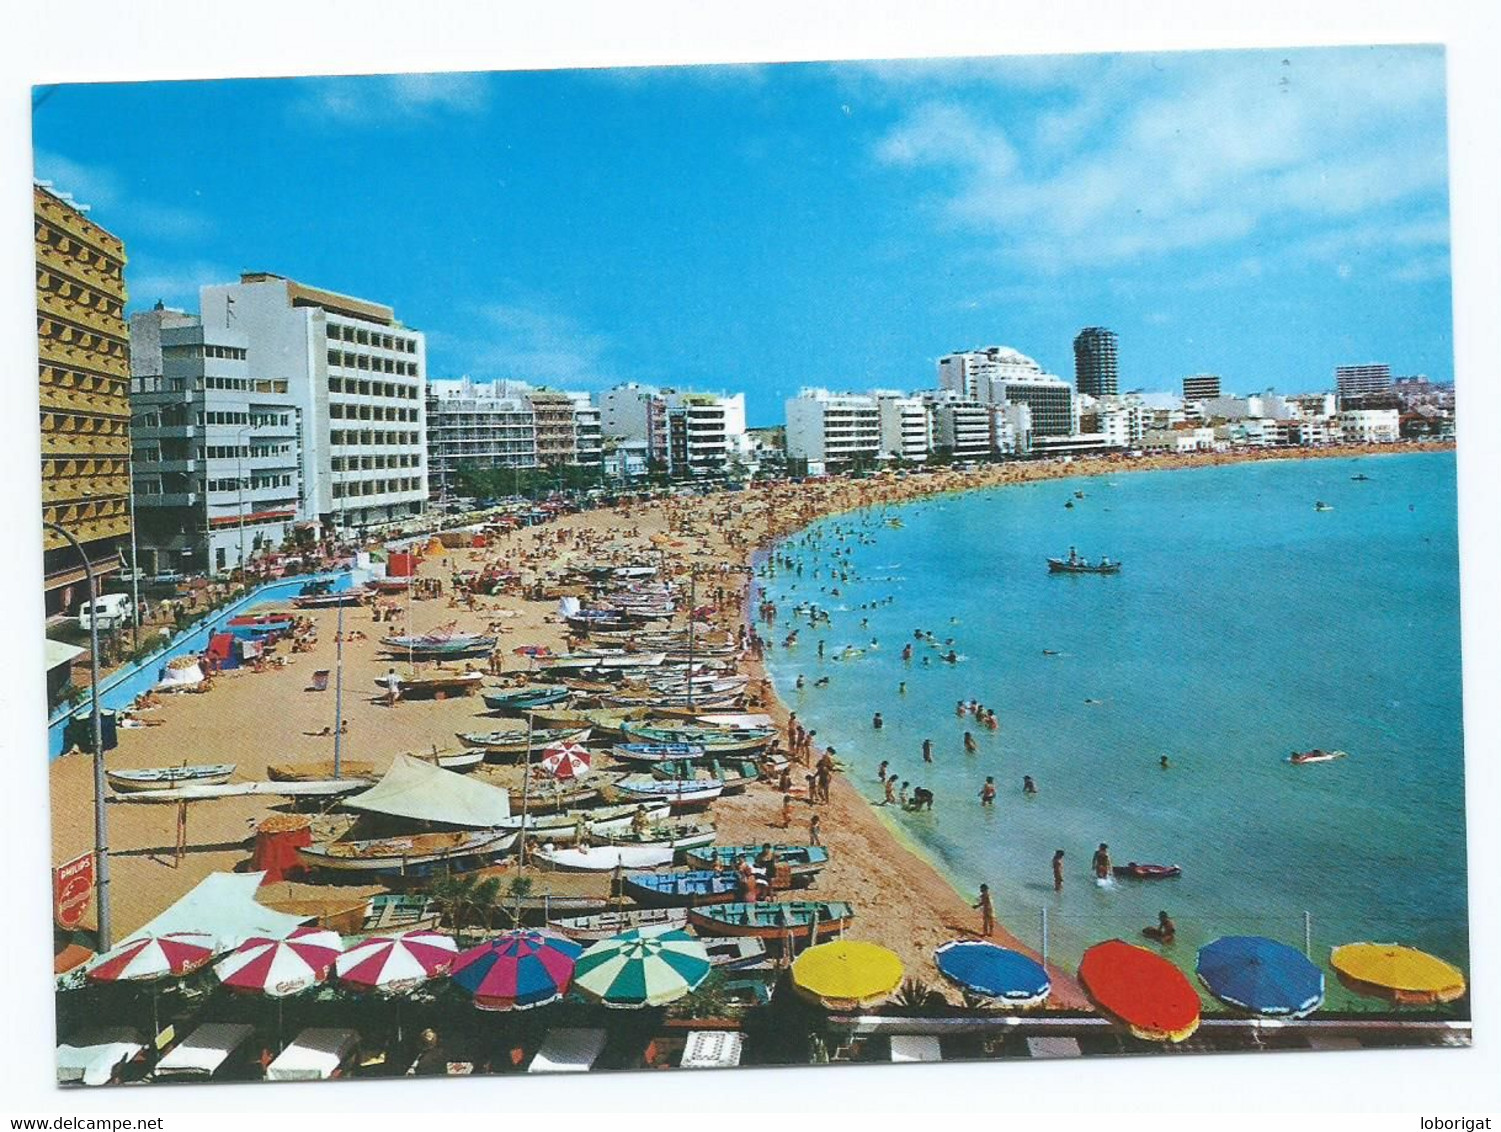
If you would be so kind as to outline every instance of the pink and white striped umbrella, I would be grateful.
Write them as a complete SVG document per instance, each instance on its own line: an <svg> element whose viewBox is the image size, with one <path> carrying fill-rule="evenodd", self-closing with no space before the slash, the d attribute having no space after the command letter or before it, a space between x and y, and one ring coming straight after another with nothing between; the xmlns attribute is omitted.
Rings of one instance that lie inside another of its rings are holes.
<svg viewBox="0 0 1501 1132"><path fill-rule="evenodd" d="M389 996L405 993L448 971L458 952L457 944L450 937L432 930L414 930L395 937L372 937L352 947L336 960L335 969L339 978L353 989Z"/></svg>
<svg viewBox="0 0 1501 1132"><path fill-rule="evenodd" d="M573 742L562 742L545 747L539 765L542 771L556 779L572 779L581 777L591 772L591 761L589 752L580 744Z"/></svg>
<svg viewBox="0 0 1501 1132"><path fill-rule="evenodd" d="M95 982L108 983L120 981L147 981L188 974L208 964L217 950L215 936L197 932L175 932L159 936L145 935L129 940L113 949L98 963L87 972L87 978Z"/></svg>
<svg viewBox="0 0 1501 1132"><path fill-rule="evenodd" d="M342 950L342 943L337 933L313 927L300 927L283 940L255 937L247 940L214 968L221 982L233 989L279 998L296 994L323 981Z"/></svg>

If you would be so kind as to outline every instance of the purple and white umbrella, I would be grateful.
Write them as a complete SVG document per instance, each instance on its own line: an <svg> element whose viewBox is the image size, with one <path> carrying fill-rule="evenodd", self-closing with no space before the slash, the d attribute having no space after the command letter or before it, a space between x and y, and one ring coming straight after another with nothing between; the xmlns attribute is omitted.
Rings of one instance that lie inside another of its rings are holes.
<svg viewBox="0 0 1501 1132"><path fill-rule="evenodd" d="M341 981L355 990L389 996L403 994L448 971L458 953L457 943L449 937L433 930L413 930L394 937L376 936L359 943L337 958L334 970Z"/></svg>
<svg viewBox="0 0 1501 1132"><path fill-rule="evenodd" d="M215 967L215 972L223 984L236 990L260 994L278 999L297 994L325 980L331 967L342 951L342 942L336 932L312 927L300 927L283 940L255 937L247 940Z"/></svg>

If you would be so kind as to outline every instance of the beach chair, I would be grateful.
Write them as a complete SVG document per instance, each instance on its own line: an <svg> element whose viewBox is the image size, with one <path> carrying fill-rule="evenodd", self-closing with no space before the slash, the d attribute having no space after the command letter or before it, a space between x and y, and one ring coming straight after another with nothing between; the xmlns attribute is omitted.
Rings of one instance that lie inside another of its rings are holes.
<svg viewBox="0 0 1501 1132"><path fill-rule="evenodd" d="M330 674L330 670L317 670L312 674L312 678L307 690L317 692L322 692L327 690Z"/></svg>
<svg viewBox="0 0 1501 1132"><path fill-rule="evenodd" d="M570 1072L587 1072L603 1050L607 1036L604 1029L560 1028L549 1031L527 1069L527 1073Z"/></svg>
<svg viewBox="0 0 1501 1132"><path fill-rule="evenodd" d="M904 1062L938 1062L943 1060L942 1052L939 1038L931 1035L893 1035L890 1039L890 1060L895 1063Z"/></svg>

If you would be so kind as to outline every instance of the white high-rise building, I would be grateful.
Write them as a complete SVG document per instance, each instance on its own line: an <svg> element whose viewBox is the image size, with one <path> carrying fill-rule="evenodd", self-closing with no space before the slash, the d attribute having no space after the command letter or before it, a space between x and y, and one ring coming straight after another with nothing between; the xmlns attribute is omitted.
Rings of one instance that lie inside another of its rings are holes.
<svg viewBox="0 0 1501 1132"><path fill-rule="evenodd" d="M788 456L831 470L847 468L858 462L876 462L881 452L880 412L876 399L870 395L831 392L825 389L805 389L785 403L786 423L786 444Z"/></svg>
<svg viewBox="0 0 1501 1132"><path fill-rule="evenodd" d="M401 325L389 306L309 286L269 273L245 273L237 284L204 286L200 292L201 321L207 335L231 332L244 337L247 371L262 380L284 381L300 414L302 477L307 516L338 528L353 529L421 514L428 495L425 450L425 340L423 334Z"/></svg>
<svg viewBox="0 0 1501 1132"><path fill-rule="evenodd" d="M1344 397L1386 393L1391 392L1393 384L1390 366L1385 363L1367 363L1369 364L1337 366L1335 370L1336 387L1339 397Z"/></svg>
<svg viewBox="0 0 1501 1132"><path fill-rule="evenodd" d="M1031 358L1010 347L995 346L950 354L940 359L938 365L939 388L955 393L961 400L991 402L993 384L998 381L1025 380L1044 375L1041 366Z"/></svg>
<svg viewBox="0 0 1501 1132"><path fill-rule="evenodd" d="M426 431L429 479L434 492L441 496L458 493L458 469L534 468L537 464L534 416L521 388L512 388L506 381L476 382L467 377L457 380L428 380L426 387Z"/></svg>
<svg viewBox="0 0 1501 1132"><path fill-rule="evenodd" d="M882 455L917 463L925 462L932 445L933 422L929 407L921 398L890 391L877 391L873 393L878 405L880 421L880 449Z"/></svg>
<svg viewBox="0 0 1501 1132"><path fill-rule="evenodd" d="M152 573L201 570L218 574L250 561L261 548L277 548L298 521L313 518L306 506L303 477L301 408L286 376L263 376L249 361L249 337L238 328L205 327L196 316L160 307L131 317L132 474L134 482L138 554L143 568Z"/></svg>
<svg viewBox="0 0 1501 1132"><path fill-rule="evenodd" d="M617 385L600 395L599 402L603 437L611 440L629 442L635 451L643 451L645 459L658 461L665 469L668 459L669 438L666 400L659 389L635 383Z"/></svg>

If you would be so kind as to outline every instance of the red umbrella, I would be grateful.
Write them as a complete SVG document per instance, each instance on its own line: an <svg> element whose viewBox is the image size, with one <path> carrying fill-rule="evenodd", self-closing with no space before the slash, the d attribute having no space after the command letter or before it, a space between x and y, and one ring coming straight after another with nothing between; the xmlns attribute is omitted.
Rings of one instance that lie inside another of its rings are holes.
<svg viewBox="0 0 1501 1132"><path fill-rule="evenodd" d="M539 764L542 771L556 779L573 779L581 777L591 772L591 760L589 752L582 746L574 742L564 742L550 745L543 749L543 756Z"/></svg>
<svg viewBox="0 0 1501 1132"><path fill-rule="evenodd" d="M1078 972L1082 985L1100 1008L1126 1025L1134 1035L1146 1040L1180 1042L1194 1033L1200 1021L1200 999L1194 987L1177 967L1153 951L1118 939L1091 946L1085 953Z"/></svg>
<svg viewBox="0 0 1501 1132"><path fill-rule="evenodd" d="M187 974L207 964L217 950L215 937L206 933L176 932L159 936L145 935L127 941L109 952L87 972L87 979L103 983L122 981L146 981Z"/></svg>
<svg viewBox="0 0 1501 1132"><path fill-rule="evenodd" d="M404 993L447 971L457 955L457 945L450 937L431 930L413 930L396 937L372 937L352 947L336 959L336 972L342 982L357 990L389 995Z"/></svg>
<svg viewBox="0 0 1501 1132"><path fill-rule="evenodd" d="M324 981L342 949L340 937L332 931L310 927L300 927L282 941L256 936L247 940L216 966L215 971L221 982L234 989L279 998L296 994Z"/></svg>

